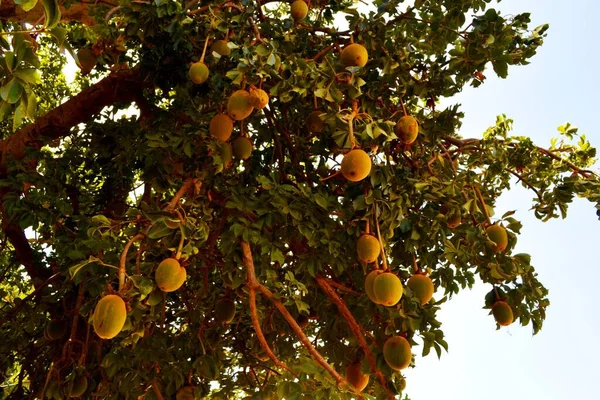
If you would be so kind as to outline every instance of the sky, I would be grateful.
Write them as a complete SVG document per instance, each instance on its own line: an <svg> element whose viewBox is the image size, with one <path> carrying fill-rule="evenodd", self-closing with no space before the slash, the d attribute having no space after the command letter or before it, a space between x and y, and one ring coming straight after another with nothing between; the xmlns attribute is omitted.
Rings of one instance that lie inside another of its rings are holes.
<svg viewBox="0 0 600 400"><path fill-rule="evenodd" d="M438 314L450 349L438 360L434 353L425 358L417 357L416 368L407 370L407 393L412 400L458 399L463 400L531 400L598 399L600 395L600 346L597 340L600 330L596 294L600 280L600 258L595 247L600 243L600 225L592 203L578 198L569 209L567 218L544 223L537 220L529 210L534 195L518 185L502 196L497 204L497 216L514 209L523 226L515 252L529 253L540 280L549 290L550 304L543 330L534 337L530 326L522 327L518 323L497 331L492 316L482 309L488 286L481 284L452 298ZM597 128L596 96L600 89L600 79L597 72L600 28L596 18L600 13L600 2L579 0L568 1L505 0L498 4L490 4L504 15L531 11L533 26L550 23L549 35L529 66L510 67L508 79L502 80L489 71L484 86L467 89L452 101L461 104L465 114L461 134L466 137L479 137L487 127L494 124L496 115L503 113L514 120L514 135L529 135L540 146L548 146L551 138L557 136L556 128L567 121L578 127L596 147L600 147L600 132Z"/></svg>

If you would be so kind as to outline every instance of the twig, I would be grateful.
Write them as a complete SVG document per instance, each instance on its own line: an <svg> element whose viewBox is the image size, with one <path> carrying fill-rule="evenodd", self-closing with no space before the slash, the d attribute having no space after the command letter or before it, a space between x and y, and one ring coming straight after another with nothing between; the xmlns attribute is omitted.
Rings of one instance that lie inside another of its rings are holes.
<svg viewBox="0 0 600 400"><path fill-rule="evenodd" d="M484 214L486 218L487 223L491 225L490 217L488 212L487 209L486 204L481 193L479 189L476 185L471 185L472 189L473 188L477 195L483 209Z"/></svg>
<svg viewBox="0 0 600 400"><path fill-rule="evenodd" d="M344 302L332 288L327 279L320 275L316 277L317 283L329 298L337 307L339 311L342 315L351 331L358 341L361 347L365 353L369 362L372 371L377 377L380 383L385 390L389 399L395 399L394 395L388 388L386 379L381 371L377 367L376 359L369 347L361 331L361 327L353 316Z"/></svg>
<svg viewBox="0 0 600 400"><path fill-rule="evenodd" d="M164 398L161 393L157 383L156 384L156 380L153 380L151 385L155 395L157 398L157 400L164 400Z"/></svg>
<svg viewBox="0 0 600 400"><path fill-rule="evenodd" d="M352 294L360 296L361 294L341 284L336 282L331 279L327 278L322 278L325 279L326 279L328 284L334 287Z"/></svg>
<svg viewBox="0 0 600 400"><path fill-rule="evenodd" d="M131 238L126 244L121 254L120 259L120 263L118 272L119 284L119 292L123 291L125 280L127 255L129 250L131 246L135 241L145 239L146 235L142 233L138 233Z"/></svg>
<svg viewBox="0 0 600 400"><path fill-rule="evenodd" d="M20 303L12 309L6 312L3 319L0 322L0 328L7 322L11 321L12 315L16 313L33 297L39 294L42 289L43 289L53 281L60 276L60 273L56 273L50 277L36 288L34 291L20 301Z"/></svg>
<svg viewBox="0 0 600 400"><path fill-rule="evenodd" d="M512 170L507 168L506 171L510 173L516 177L527 186L534 191L537 196L540 203L543 203L543 199L539 191L528 181L520 174Z"/></svg>
<svg viewBox="0 0 600 400"><path fill-rule="evenodd" d="M174 210L180 200L183 196L195 183L195 179L193 178L187 178L183 183L179 190L176 193L172 199L165 208L164 211L169 211Z"/></svg>

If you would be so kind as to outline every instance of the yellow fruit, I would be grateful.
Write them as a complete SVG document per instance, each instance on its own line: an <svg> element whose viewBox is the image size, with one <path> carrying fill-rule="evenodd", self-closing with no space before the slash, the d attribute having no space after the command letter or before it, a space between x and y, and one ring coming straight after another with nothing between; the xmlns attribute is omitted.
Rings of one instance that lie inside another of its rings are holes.
<svg viewBox="0 0 600 400"><path fill-rule="evenodd" d="M235 303L232 299L224 298L217 301L215 305L215 315L217 320L223 323L230 323L233 319L235 315L236 310Z"/></svg>
<svg viewBox="0 0 600 400"><path fill-rule="evenodd" d="M237 159L247 159L250 155L253 149L253 145L249 138L243 137L238 137L232 142L232 146L233 154Z"/></svg>
<svg viewBox="0 0 600 400"><path fill-rule="evenodd" d="M397 304L401 298L403 293L403 287L399 278L391 273L387 272L381 274L374 279L373 286L373 291L374 297L378 300L380 304L387 306L393 306Z"/></svg>
<svg viewBox="0 0 600 400"><path fill-rule="evenodd" d="M419 274L413 276L408 280L407 285L413 292L415 296L421 303L423 305L429 302L433 296L434 290L434 286L432 281L429 277L424 275Z"/></svg>
<svg viewBox="0 0 600 400"><path fill-rule="evenodd" d="M341 172L346 179L353 182L359 181L365 178L370 174L371 168L371 160L367 153L360 149L355 149L346 154L342 160L341 167Z"/></svg>
<svg viewBox="0 0 600 400"><path fill-rule="evenodd" d="M155 273L155 280L158 287L165 292L171 292L180 288L183 284L186 278L186 271L175 258L167 258L160 263Z"/></svg>
<svg viewBox="0 0 600 400"><path fill-rule="evenodd" d="M195 389L194 386L184 386L177 391L176 396L176 400L195 400L196 398L194 393Z"/></svg>
<svg viewBox="0 0 600 400"><path fill-rule="evenodd" d="M220 55L221 56L226 56L230 54L231 50L228 46L226 41L224 40L215 40L217 41L213 42L210 49L211 53L214 52Z"/></svg>
<svg viewBox="0 0 600 400"><path fill-rule="evenodd" d="M419 132L419 128L417 120L413 117L408 115L402 117L397 123L395 127L395 132L401 143L405 144L409 144L413 143L416 139Z"/></svg>
<svg viewBox="0 0 600 400"><path fill-rule="evenodd" d="M116 336L122 329L125 323L127 313L125 303L122 298L117 295L106 295L97 303L93 316L93 326L96 333L100 338L106 339L110 339Z"/></svg>
<svg viewBox="0 0 600 400"><path fill-rule="evenodd" d="M488 246L495 252L501 252L505 250L508 244L508 238L507 233L505 228L500 225L491 225L485 230L490 240L496 244Z"/></svg>
<svg viewBox="0 0 600 400"><path fill-rule="evenodd" d="M212 136L220 141L224 142L228 140L231 135L233 131L233 121L228 115L220 113L215 115L210 121L209 130Z"/></svg>
<svg viewBox="0 0 600 400"><path fill-rule="evenodd" d="M256 109L262 109L266 107L269 101L269 96L264 90L260 89L251 89L249 93L249 101L252 107Z"/></svg>
<svg viewBox="0 0 600 400"><path fill-rule="evenodd" d="M232 162L232 148L230 144L228 143L222 143L220 147L218 148L218 152L219 156L221 159L225 169L229 168Z"/></svg>
<svg viewBox="0 0 600 400"><path fill-rule="evenodd" d="M201 84L205 82L208 78L209 74L209 70L207 66L202 62L199 61L194 63L190 66L189 73L190 78L194 84Z"/></svg>
<svg viewBox="0 0 600 400"><path fill-rule="evenodd" d="M229 97L227 105L227 110L230 117L235 120L242 120L249 116L252 112L253 108L249 101L250 96L248 92L244 90L237 90Z"/></svg>
<svg viewBox="0 0 600 400"><path fill-rule="evenodd" d="M68 391L69 397L79 397L83 395L83 394L87 389L88 384L87 377L83 376L79 376L79 377L69 383L68 387Z"/></svg>
<svg viewBox="0 0 600 400"><path fill-rule="evenodd" d="M374 270L369 273L365 279L365 290L370 300L377 304L381 304L380 303L375 296L373 291L373 287L374 281L376 277L383 273L381 270Z"/></svg>
<svg viewBox="0 0 600 400"><path fill-rule="evenodd" d="M84 76L90 73L97 64L97 57L91 49L83 48L77 51L77 58L79 62L79 66L81 70L81 74Z"/></svg>
<svg viewBox="0 0 600 400"><path fill-rule="evenodd" d="M368 234L364 234L357 240L357 246L358 258L362 261L366 263L370 263L375 261L380 253L380 245L378 239L372 235Z"/></svg>
<svg viewBox="0 0 600 400"><path fill-rule="evenodd" d="M405 338L400 336L395 336L388 339L385 343L383 349L384 358L389 367L398 371L406 368L410 365L412 358L411 346Z"/></svg>
<svg viewBox="0 0 600 400"><path fill-rule="evenodd" d="M356 362L349 365L348 366L345 373L345 378L347 382L355 388L358 392L362 392L365 389L369 382L369 374L363 374L361 370L361 362Z"/></svg>
<svg viewBox="0 0 600 400"><path fill-rule="evenodd" d="M353 67L357 66L361 67L365 66L368 60L368 53L365 47L359 44L355 43L349 45L344 48L341 54L341 61L344 66L349 67Z"/></svg>
<svg viewBox="0 0 600 400"><path fill-rule="evenodd" d="M295 0L291 5L291 14L292 18L296 21L300 21L302 20L307 16L308 12L308 5L302 0Z"/></svg>
<svg viewBox="0 0 600 400"><path fill-rule="evenodd" d="M503 326L507 326L513 323L514 318L512 309L509 304L503 301L497 301L492 307L492 312L495 319L499 325Z"/></svg>
<svg viewBox="0 0 600 400"><path fill-rule="evenodd" d="M306 125L310 133L318 133L322 132L325 126L324 122L323 121L320 117L321 111L312 111L308 116L306 120Z"/></svg>
<svg viewBox="0 0 600 400"><path fill-rule="evenodd" d="M51 341L56 340L60 338L65 334L66 330L66 324L62 321L51 321L47 326L44 332L44 336L46 340Z"/></svg>
<svg viewBox="0 0 600 400"><path fill-rule="evenodd" d="M450 216L447 220L447 224L448 228L453 229L460 225L461 221L461 216L459 212L456 212Z"/></svg>

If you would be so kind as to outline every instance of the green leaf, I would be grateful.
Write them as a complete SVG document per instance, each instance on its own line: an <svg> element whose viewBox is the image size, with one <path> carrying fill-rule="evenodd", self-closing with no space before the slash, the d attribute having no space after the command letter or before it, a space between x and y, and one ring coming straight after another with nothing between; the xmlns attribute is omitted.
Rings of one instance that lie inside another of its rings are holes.
<svg viewBox="0 0 600 400"><path fill-rule="evenodd" d="M171 234L172 230L161 221L154 224L148 233L148 238L153 239L159 239L168 235Z"/></svg>
<svg viewBox="0 0 600 400"><path fill-rule="evenodd" d="M23 91L23 87L14 77L6 84L0 89L0 95L3 100L11 104L15 104L21 97Z"/></svg>
<svg viewBox="0 0 600 400"><path fill-rule="evenodd" d="M18 69L13 71L13 75L18 78L29 84L39 84L42 82L40 74L38 70L34 68L25 68L23 69Z"/></svg>
<svg viewBox="0 0 600 400"><path fill-rule="evenodd" d="M14 3L20 5L22 9L26 12L27 12L34 8L36 5L38 1L39 0L15 0Z"/></svg>
<svg viewBox="0 0 600 400"><path fill-rule="evenodd" d="M44 24L48 29L52 29L54 27L60 22L61 14L58 2L58 0L42 0L42 2L45 14L45 20Z"/></svg>

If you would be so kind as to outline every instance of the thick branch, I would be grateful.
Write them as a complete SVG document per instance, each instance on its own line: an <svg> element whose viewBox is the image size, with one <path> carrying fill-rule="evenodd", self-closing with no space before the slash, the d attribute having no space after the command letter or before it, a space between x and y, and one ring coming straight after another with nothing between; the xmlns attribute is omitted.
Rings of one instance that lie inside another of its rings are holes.
<svg viewBox="0 0 600 400"><path fill-rule="evenodd" d="M344 302L330 285L327 279L322 276L317 276L316 280L318 284L323 291L336 306L346 321L348 326L353 334L357 339L361 347L365 353L369 362L372 372L376 375L378 380L385 390L389 399L395 399L394 395L388 388L386 379L381 371L377 367L376 359L369 347L364 337L360 326L353 316Z"/></svg>

